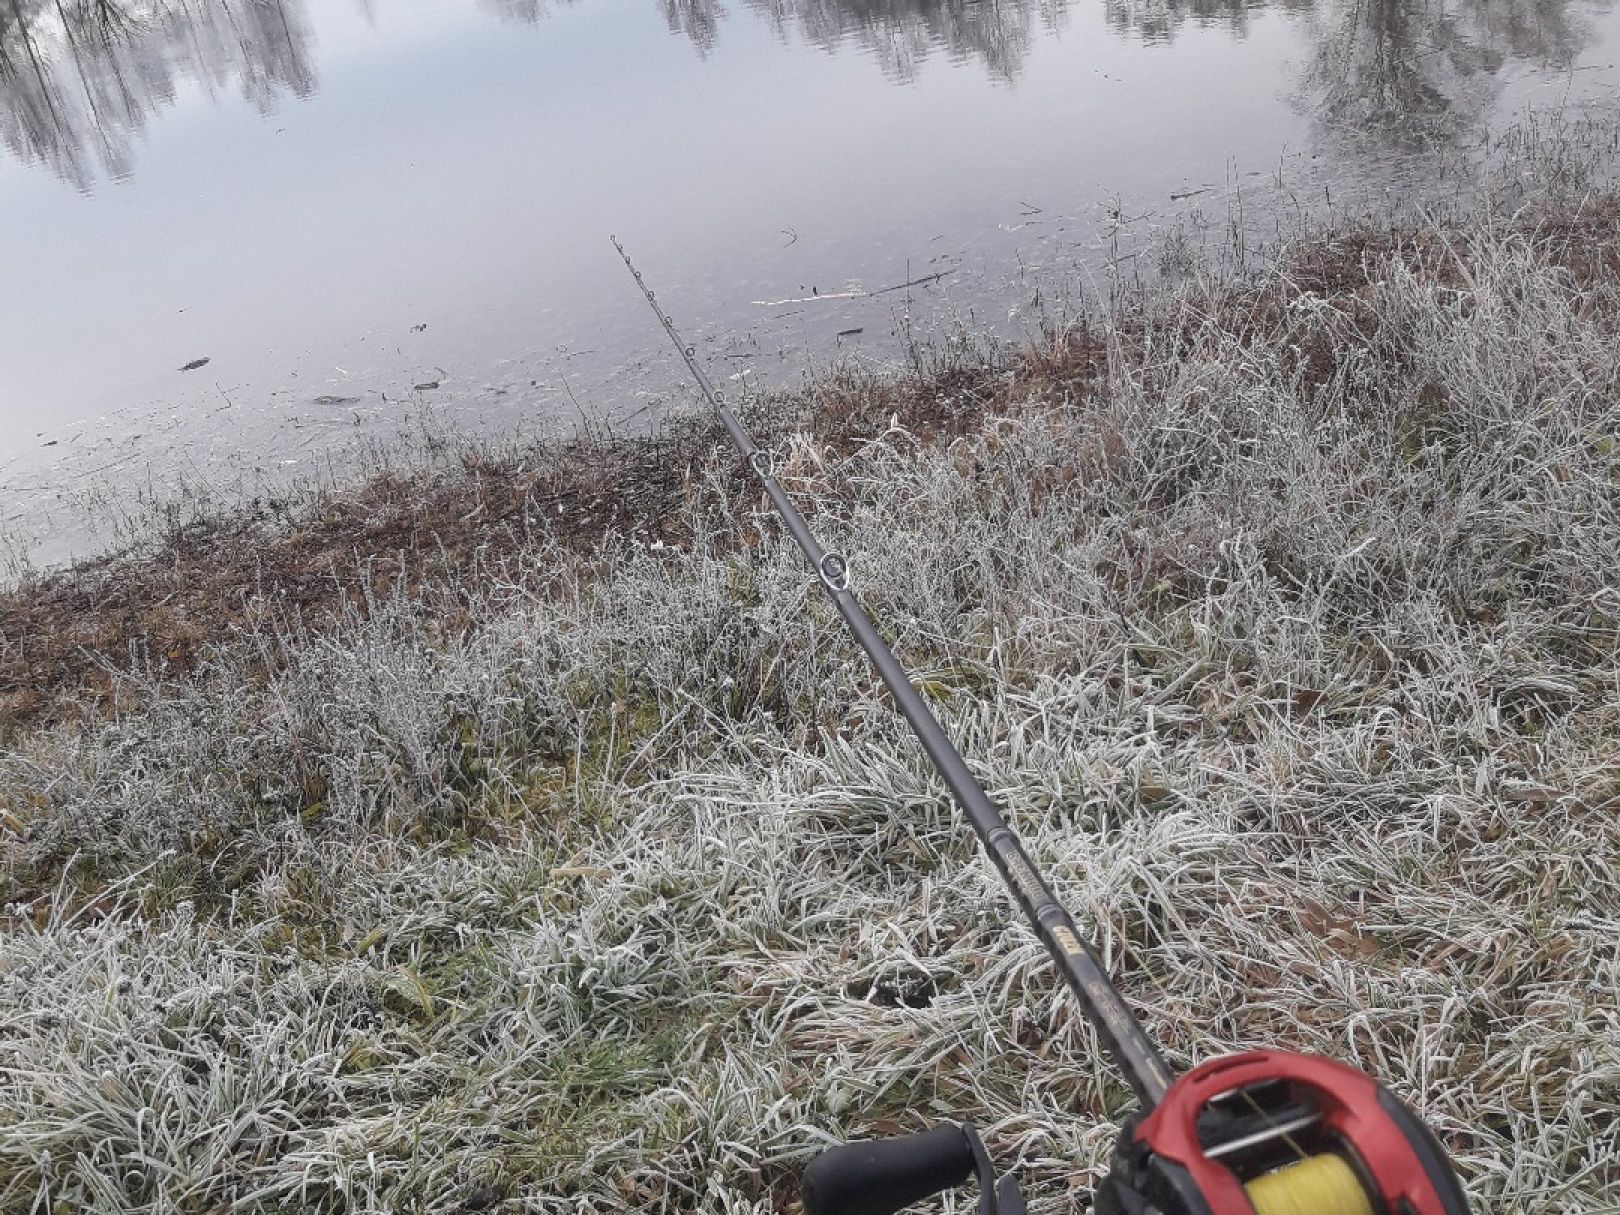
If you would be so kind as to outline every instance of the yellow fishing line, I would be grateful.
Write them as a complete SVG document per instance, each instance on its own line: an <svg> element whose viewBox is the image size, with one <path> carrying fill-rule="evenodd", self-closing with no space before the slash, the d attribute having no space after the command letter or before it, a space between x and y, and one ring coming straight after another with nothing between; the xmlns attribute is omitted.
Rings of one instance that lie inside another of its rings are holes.
<svg viewBox="0 0 1620 1215"><path fill-rule="evenodd" d="M1358 1178L1347 1162L1337 1155L1324 1154L1311 1157L1262 1176L1246 1184L1245 1189L1257 1215L1373 1215L1373 1208Z"/></svg>

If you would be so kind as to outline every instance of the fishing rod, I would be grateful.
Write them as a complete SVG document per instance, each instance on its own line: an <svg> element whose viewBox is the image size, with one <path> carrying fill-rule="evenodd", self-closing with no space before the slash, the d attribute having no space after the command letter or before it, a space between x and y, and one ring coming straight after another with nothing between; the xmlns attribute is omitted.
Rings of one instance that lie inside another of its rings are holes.
<svg viewBox="0 0 1620 1215"><path fill-rule="evenodd" d="M611 241L724 428L975 831L999 873L1141 1104L1122 1131L1094 1204L1100 1215L1468 1215L1469 1207L1445 1150L1425 1123L1390 1091L1357 1069L1328 1058L1276 1050L1253 1050L1208 1061L1177 1077L1135 1017L1098 958L944 731L851 589L849 565L842 554L824 548L775 477L771 454L754 443L615 236ZM822 1153L802 1172L801 1195L806 1215L888 1215L977 1174L980 1215L1024 1215L1024 1202L1013 1176L996 1179L986 1148L971 1124L945 1124L919 1134L839 1145Z"/></svg>

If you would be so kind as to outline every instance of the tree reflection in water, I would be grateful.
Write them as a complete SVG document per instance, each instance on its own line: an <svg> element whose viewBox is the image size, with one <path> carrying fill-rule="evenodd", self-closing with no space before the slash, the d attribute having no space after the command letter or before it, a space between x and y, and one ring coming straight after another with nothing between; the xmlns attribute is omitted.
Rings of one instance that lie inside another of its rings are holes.
<svg viewBox="0 0 1620 1215"><path fill-rule="evenodd" d="M707 56L717 42L719 21L727 14L725 8L716 0L658 0L671 33L686 34L701 56Z"/></svg>
<svg viewBox="0 0 1620 1215"><path fill-rule="evenodd" d="M1009 80L1016 76L1032 43L1037 21L1048 30L1061 27L1069 0L741 0L745 7L766 19L782 38L794 27L807 43L829 51L854 41L869 53L892 79L903 82L913 79L922 62L931 54L942 51L953 60L979 59L993 75ZM704 58L717 43L722 22L731 14L721 0L654 0L671 32L688 38ZM506 19L536 22L551 12L554 0L478 0L487 9Z"/></svg>
<svg viewBox="0 0 1620 1215"><path fill-rule="evenodd" d="M1544 70L1568 70L1591 33L1566 0L1471 0L1460 4L1429 0L1330 0L1311 15L1316 50L1302 81L1321 120L1341 129L1371 133L1395 143L1419 143L1451 138L1482 114L1494 76L1511 59L1525 60Z"/></svg>
<svg viewBox="0 0 1620 1215"><path fill-rule="evenodd" d="M1243 37L1253 13L1266 8L1298 13L1315 46L1300 82L1308 106L1327 122L1399 140L1453 135L1457 124L1478 116L1479 91L1510 57L1529 61L1543 69L1567 68L1591 34L1586 24L1572 12L1571 0L1104 0L1108 24L1121 36L1149 42L1170 42L1185 24L1221 26ZM1020 72L1038 27L1060 28L1072 0L741 0L747 8L764 16L783 37L793 27L809 43L829 50L852 40L862 45L896 81L913 79L923 59L941 51L954 60L978 59L994 75L1011 81ZM704 55L712 48L726 10L719 0L658 0L672 31L686 34Z"/></svg>
<svg viewBox="0 0 1620 1215"><path fill-rule="evenodd" d="M574 0L496 0L478 0L480 7L502 20L534 25L557 9L571 6ZM368 5L374 0L364 0Z"/></svg>
<svg viewBox="0 0 1620 1215"><path fill-rule="evenodd" d="M0 141L22 162L43 164L80 189L88 189L99 174L126 177L133 169L132 145L153 115L174 103L181 81L194 80L212 95L233 89L267 114L284 94L305 98L315 90L315 77L307 29L299 0L0 0Z"/></svg>
<svg viewBox="0 0 1620 1215"><path fill-rule="evenodd" d="M213 94L233 88L267 113L286 94L304 98L316 87L303 0L0 0L0 141L24 162L45 164L83 190L102 172L119 178L132 170L132 145L152 115L174 102L179 81L193 79ZM1253 12L1262 6L1295 11L1314 44L1299 82L1305 105L1333 129L1362 132L1396 143L1448 138L1481 113L1498 68L1513 57L1547 68L1568 67L1590 34L1567 0L1270 0L1102 0L1108 24L1122 37L1168 43L1189 23L1245 33ZM853 42L877 60L891 80L910 81L931 53L980 62L995 77L1011 81L1020 72L1039 29L1058 29L1074 0L739 0L785 37L792 28L809 44L829 50ZM719 0L654 0L672 32L686 36L703 56L714 47L729 11ZM575 0L476 0L499 18L533 24Z"/></svg>
<svg viewBox="0 0 1620 1215"><path fill-rule="evenodd" d="M1589 26L1573 12L1570 0L1276 0L1264 6L1298 11L1314 45L1299 82L1304 104L1323 124L1338 131L1369 134L1389 144L1420 144L1451 138L1482 115L1495 75L1510 58L1524 60L1543 70L1567 69L1590 36ZM1186 25L1225 25L1242 34L1256 5L1250 0L1107 0L1108 23L1121 34L1156 42L1170 41Z"/></svg>
<svg viewBox="0 0 1620 1215"><path fill-rule="evenodd" d="M1066 14L1066 0L746 0L749 8L766 16L780 33L794 24L809 43L830 50L849 40L858 40L895 80L910 80L930 53L941 50L954 61L977 59L995 76L1009 81L1018 74L1031 47L1037 23L1050 31L1060 27Z"/></svg>

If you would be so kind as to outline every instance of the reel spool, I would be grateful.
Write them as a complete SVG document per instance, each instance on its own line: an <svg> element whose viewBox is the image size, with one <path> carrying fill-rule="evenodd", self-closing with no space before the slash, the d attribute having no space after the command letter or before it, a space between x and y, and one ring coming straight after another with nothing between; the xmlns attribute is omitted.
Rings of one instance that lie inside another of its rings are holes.
<svg viewBox="0 0 1620 1215"><path fill-rule="evenodd" d="M1374 1215L1370 1200L1354 1170L1342 1157L1330 1152L1310 1157L1246 1183L1244 1190L1257 1215Z"/></svg>
<svg viewBox="0 0 1620 1215"><path fill-rule="evenodd" d="M1356 1069L1326 1058L1273 1051L1254 1051L1210 1061L1179 1078L1156 1107L1128 1126L1116 1150L1111 1172L1098 1193L1100 1215L1468 1215L1467 1203L1443 1149L1426 1126L1389 1091Z"/></svg>

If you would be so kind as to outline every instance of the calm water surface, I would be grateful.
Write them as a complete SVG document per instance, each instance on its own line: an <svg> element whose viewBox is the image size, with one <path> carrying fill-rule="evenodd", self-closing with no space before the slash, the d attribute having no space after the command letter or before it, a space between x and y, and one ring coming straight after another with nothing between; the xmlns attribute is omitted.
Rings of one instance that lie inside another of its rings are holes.
<svg viewBox="0 0 1620 1215"><path fill-rule="evenodd" d="M836 357L892 361L908 315L926 328L959 321L1012 334L1035 327L1056 281L1105 283L1109 259L1177 226L1206 242L1229 242L1233 225L1262 236L1289 213L1334 214L1387 199L1442 200L1463 187L1465 151L1531 110L1612 108L1620 32L1613 4L1570 0L1285 0L1278 4L1102 0L335 0L0 0L0 528L45 560L94 545L81 511L87 499L176 483L239 484L309 473L434 411L469 429L552 426L584 417L640 426L683 389L606 238L616 232L719 369L779 383Z"/></svg>

